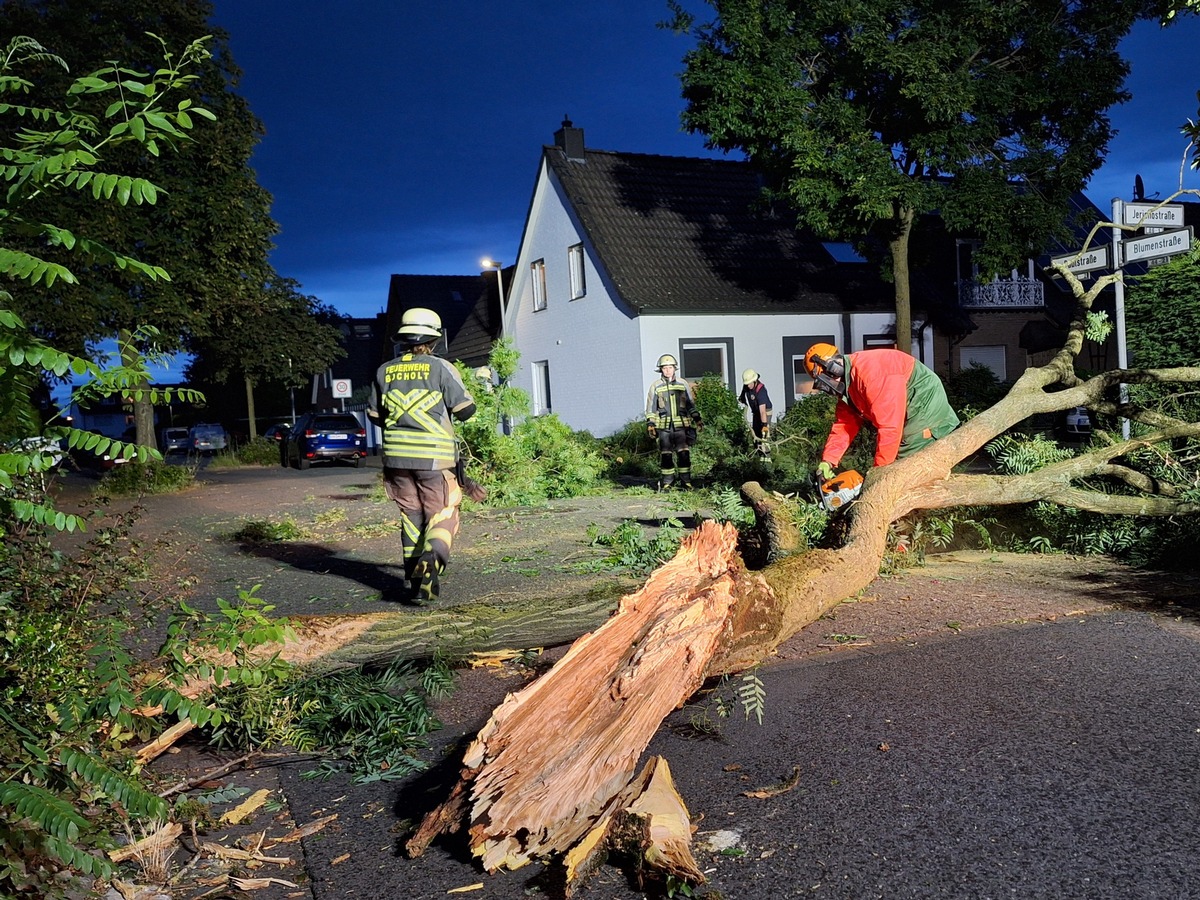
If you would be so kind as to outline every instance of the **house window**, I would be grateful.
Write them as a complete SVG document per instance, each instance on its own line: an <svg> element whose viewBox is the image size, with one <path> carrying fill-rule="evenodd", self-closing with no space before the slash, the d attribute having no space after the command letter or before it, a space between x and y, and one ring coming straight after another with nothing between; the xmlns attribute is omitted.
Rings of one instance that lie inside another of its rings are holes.
<svg viewBox="0 0 1200 900"><path fill-rule="evenodd" d="M571 300L582 298L586 292L584 264L584 254L582 244L575 244L568 249L571 293Z"/></svg>
<svg viewBox="0 0 1200 900"><path fill-rule="evenodd" d="M550 373L548 361L538 361L532 363L533 388L532 405L534 416L540 416L550 414L552 410L550 386Z"/></svg>
<svg viewBox="0 0 1200 900"><path fill-rule="evenodd" d="M544 260L537 260L531 264L531 269L533 296L533 306L535 311L545 310L547 306L547 293L545 267Z"/></svg>
<svg viewBox="0 0 1200 900"><path fill-rule="evenodd" d="M731 374L732 346L732 338L713 338L711 339L684 339L680 341L681 376L690 381L696 381L707 376L719 377L723 383L732 386L734 382Z"/></svg>
<svg viewBox="0 0 1200 900"><path fill-rule="evenodd" d="M814 389L814 382L808 375L804 366L804 357L809 347L817 343L837 344L835 336L830 334L806 335L785 336L782 340L784 353L785 377L789 377L790 383L785 386L786 405L790 408L792 404L811 395Z"/></svg>
<svg viewBox="0 0 1200 900"><path fill-rule="evenodd" d="M998 380L1002 382L1006 380L1006 348L1002 345L996 346L960 347L960 369L965 371L975 363L991 370L996 376Z"/></svg>

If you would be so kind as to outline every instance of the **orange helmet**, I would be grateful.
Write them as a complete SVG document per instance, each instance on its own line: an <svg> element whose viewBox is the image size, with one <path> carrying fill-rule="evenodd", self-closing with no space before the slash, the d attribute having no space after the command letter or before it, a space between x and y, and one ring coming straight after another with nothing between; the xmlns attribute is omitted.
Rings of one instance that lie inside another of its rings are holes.
<svg viewBox="0 0 1200 900"><path fill-rule="evenodd" d="M818 343L811 346L806 352L804 358L804 367L810 377L815 378L818 370L825 371L829 361L838 355L837 347L828 343Z"/></svg>

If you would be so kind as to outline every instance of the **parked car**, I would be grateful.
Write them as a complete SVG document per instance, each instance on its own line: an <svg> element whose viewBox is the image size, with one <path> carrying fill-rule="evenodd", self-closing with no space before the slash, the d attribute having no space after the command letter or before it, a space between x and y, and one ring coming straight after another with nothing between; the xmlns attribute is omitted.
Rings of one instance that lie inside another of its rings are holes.
<svg viewBox="0 0 1200 900"><path fill-rule="evenodd" d="M1092 432L1092 426L1088 410L1084 407L1075 407L1066 411L1063 427L1063 435L1068 440L1080 441L1089 438Z"/></svg>
<svg viewBox="0 0 1200 900"><path fill-rule="evenodd" d="M14 441L11 445L11 451L26 454L39 454L43 459L45 468L51 469L60 465L64 458L64 452L60 442L51 438L42 436L31 436ZM0 447L0 452L7 448Z"/></svg>
<svg viewBox="0 0 1200 900"><path fill-rule="evenodd" d="M178 452L187 453L191 446L188 429L183 427L168 427L162 429L160 433L160 450L165 455Z"/></svg>
<svg viewBox="0 0 1200 900"><path fill-rule="evenodd" d="M293 465L302 470L308 469L314 461L343 459L354 461L359 468L365 466L368 453L366 445L366 431L355 416L347 413L310 413L301 417L290 431L284 443L284 465Z"/></svg>
<svg viewBox="0 0 1200 900"><path fill-rule="evenodd" d="M198 423L190 429L188 439L191 451L199 453L210 453L225 449L227 445L227 435L224 429L220 424L206 423Z"/></svg>
<svg viewBox="0 0 1200 900"><path fill-rule="evenodd" d="M106 452L99 452L95 449L86 449L82 447L69 448L69 457L77 469L102 473L129 462L127 458L114 452L110 446Z"/></svg>

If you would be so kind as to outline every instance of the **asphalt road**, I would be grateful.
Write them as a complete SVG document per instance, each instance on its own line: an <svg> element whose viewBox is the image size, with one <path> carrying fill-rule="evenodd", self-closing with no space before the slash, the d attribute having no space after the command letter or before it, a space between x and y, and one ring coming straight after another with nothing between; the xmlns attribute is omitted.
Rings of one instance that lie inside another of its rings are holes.
<svg viewBox="0 0 1200 900"><path fill-rule="evenodd" d="M1200 898L1200 631L1195 624L1164 621L1142 612L1123 612L987 629L910 644L885 645L762 670L767 697L762 725L736 712L717 736L697 737L689 726L697 709L678 710L654 738L649 751L666 757L697 826L697 859L724 900L811 896L847 898ZM397 821L416 817L444 794L432 775L399 785L350 788L343 783L302 781L289 766L280 776L297 822L339 810L339 828L305 844L313 897L446 897L448 890L483 883L467 895L505 900L541 895L537 870L485 875L466 858L458 839L436 844L418 861L400 855ZM579 896L589 898L645 897L617 869L605 868ZM448 724L442 739L449 742L482 724L468 717ZM781 786L797 770L797 786L762 800L744 793ZM479 697L479 716L499 698ZM447 769L454 769L456 752L446 752Z"/></svg>
<svg viewBox="0 0 1200 900"><path fill-rule="evenodd" d="M1106 611L1037 622L981 628L837 652L762 668L767 700L761 725L735 710L717 733L699 737L691 726L700 709L677 710L659 730L648 751L666 757L697 828L694 848L714 895L729 900L810 896L846 898L1062 898L1129 900L1200 897L1200 621L1137 610ZM254 898L445 898L455 888L474 888L463 895L500 900L544 896L540 866L488 876L473 863L460 836L439 840L421 859L409 860L399 851L408 825L444 798L461 756L461 743L472 737L507 691L520 687L491 674L467 672L458 691L439 713L446 727L435 735L434 771L404 781L352 787L344 778L318 782L300 776L312 763L290 763L252 773L283 790L289 819L300 824L337 814L331 825L301 842L303 864L282 874L299 884L253 891ZM194 496L163 505L182 521L199 513L221 529L234 520L219 502L225 495L246 499L253 482L281 503L294 493L297 511L313 498L364 498L368 489L362 471L224 473L210 492L211 509ZM317 574L350 607L378 608L347 549L340 569L323 564ZM243 556L276 596L309 597L309 590L282 590L302 574L292 562ZM616 868L604 867L577 897L629 900L646 896ZM462 564L448 582L465 596L475 592ZM477 525L479 540L492 540L502 521ZM544 535L545 519L508 524ZM210 546L204 558L234 554ZM778 788L795 773L799 778L791 789Z"/></svg>

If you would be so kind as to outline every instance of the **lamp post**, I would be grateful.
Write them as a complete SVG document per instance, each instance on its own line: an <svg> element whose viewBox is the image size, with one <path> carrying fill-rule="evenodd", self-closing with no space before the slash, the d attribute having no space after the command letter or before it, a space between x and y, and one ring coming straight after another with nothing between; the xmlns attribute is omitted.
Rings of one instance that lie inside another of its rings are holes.
<svg viewBox="0 0 1200 900"><path fill-rule="evenodd" d="M504 340L506 336L506 329L505 322L506 308L502 272L502 263L485 256L481 261L481 265L485 268L492 268L496 271L499 295L500 313L500 340ZM502 433L506 435L511 434L511 423L508 415L502 415L500 421ZM506 378L501 380L497 387L502 392L507 382Z"/></svg>
<svg viewBox="0 0 1200 900"><path fill-rule="evenodd" d="M503 339L506 333L505 322L506 308L502 272L502 263L496 261L488 257L484 257L481 261L482 267L488 269L495 269L497 277L500 312L500 337Z"/></svg>

